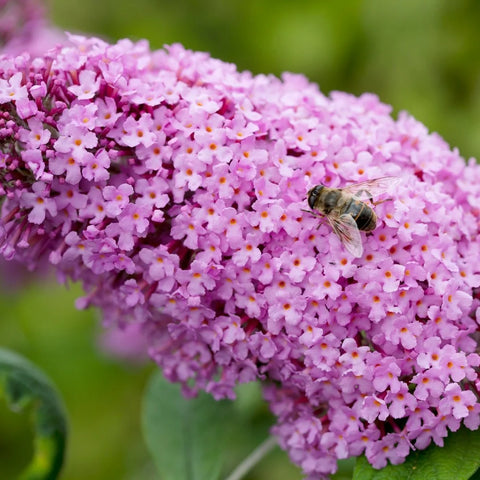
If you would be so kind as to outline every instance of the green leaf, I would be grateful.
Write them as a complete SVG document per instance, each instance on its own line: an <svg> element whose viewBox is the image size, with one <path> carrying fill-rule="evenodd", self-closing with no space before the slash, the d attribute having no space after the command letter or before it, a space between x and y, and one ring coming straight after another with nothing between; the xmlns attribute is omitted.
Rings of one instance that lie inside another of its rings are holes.
<svg viewBox="0 0 480 480"><path fill-rule="evenodd" d="M53 480L57 478L63 463L66 443L67 431L66 413L62 402L55 388L48 378L37 368L26 359L8 350L0 348L0 396L5 397L7 404L12 411L21 411L27 407L32 407L34 420L34 452L31 462L18 478L21 480Z"/></svg>
<svg viewBox="0 0 480 480"><path fill-rule="evenodd" d="M166 381L160 372L156 372L151 378L144 397L142 416L143 433L147 444L161 478L167 480L214 480L219 478L225 446L225 441L229 433L229 417L233 411L231 401L216 401L209 395L201 393L195 399L187 399L182 396L180 386Z"/></svg>
<svg viewBox="0 0 480 480"><path fill-rule="evenodd" d="M480 480L480 470L478 470L468 479L471 480Z"/></svg>
<svg viewBox="0 0 480 480"><path fill-rule="evenodd" d="M457 432L451 432L445 440L445 445L441 448L435 445L431 445L425 450L411 452L402 465L390 465L380 470L376 470L369 464L364 456L358 458L355 467L353 480L468 480L480 466L480 431L471 431L464 427Z"/></svg>

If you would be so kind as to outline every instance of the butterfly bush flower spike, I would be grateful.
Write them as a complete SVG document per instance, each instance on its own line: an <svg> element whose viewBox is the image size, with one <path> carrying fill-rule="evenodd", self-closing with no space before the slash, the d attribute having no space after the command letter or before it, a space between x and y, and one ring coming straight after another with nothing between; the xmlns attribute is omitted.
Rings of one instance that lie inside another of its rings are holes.
<svg viewBox="0 0 480 480"><path fill-rule="evenodd" d="M477 333L480 275L479 225L480 169L473 160L467 163L441 139L404 112L394 121L387 106L370 93L357 97L336 91L327 97L300 75L283 74L282 78L238 72L234 66L175 45L151 52L146 42L122 40L113 46L94 38L70 37L71 44L34 59L26 55L0 57L0 184L3 197L1 252L32 267L47 257L63 280L82 281L86 295L76 303L78 307L98 306L108 327L144 332L149 353L172 381L182 382L186 395L204 389L216 398L233 397L235 384L259 379L278 422L273 429L280 443L311 480L335 472L337 459L364 453L375 467L402 462L411 450L443 443L443 437L463 424L474 430L479 426ZM372 233L361 232L364 254L358 259L348 253L328 224L307 212L307 192L320 183L332 188L386 176L400 179L386 201L374 207L378 222Z"/></svg>

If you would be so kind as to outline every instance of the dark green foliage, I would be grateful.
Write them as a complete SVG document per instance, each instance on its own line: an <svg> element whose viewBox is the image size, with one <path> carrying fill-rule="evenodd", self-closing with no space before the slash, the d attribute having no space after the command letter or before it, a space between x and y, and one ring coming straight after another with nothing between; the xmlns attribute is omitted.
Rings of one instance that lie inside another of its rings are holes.
<svg viewBox="0 0 480 480"><path fill-rule="evenodd" d="M33 457L30 463L20 476L19 480L52 480L56 479L62 467L66 444L67 432L66 413L57 391L46 376L32 364L24 358L8 350L0 348L0 395L5 398L10 409L14 411L21 411L27 408L31 408L33 412L34 424L34 440Z"/></svg>
<svg viewBox="0 0 480 480"><path fill-rule="evenodd" d="M480 465L480 431L471 431L463 427L457 432L451 433L445 440L443 449L432 444L425 450L411 453L402 465L390 465L380 470L374 470L363 456L358 459L354 471L353 480L468 480Z"/></svg>

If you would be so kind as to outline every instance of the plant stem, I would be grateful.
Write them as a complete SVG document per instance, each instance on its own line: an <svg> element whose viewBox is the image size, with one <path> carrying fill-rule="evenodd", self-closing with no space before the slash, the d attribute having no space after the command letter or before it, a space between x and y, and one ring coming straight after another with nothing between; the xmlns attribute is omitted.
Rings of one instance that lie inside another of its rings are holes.
<svg viewBox="0 0 480 480"><path fill-rule="evenodd" d="M240 480L247 473L265 456L274 448L277 444L275 437L271 436L264 441L249 455L245 458L225 480Z"/></svg>

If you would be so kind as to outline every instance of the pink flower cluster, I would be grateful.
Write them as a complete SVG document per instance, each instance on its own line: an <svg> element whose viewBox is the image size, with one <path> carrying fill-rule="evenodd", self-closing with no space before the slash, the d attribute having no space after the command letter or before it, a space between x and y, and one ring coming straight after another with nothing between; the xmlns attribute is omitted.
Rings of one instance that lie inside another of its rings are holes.
<svg viewBox="0 0 480 480"><path fill-rule="evenodd" d="M67 40L65 34L49 26L45 14L45 6L43 0L0 0L0 49L11 54L18 54L25 50L35 54L40 54L52 47L57 43L63 43Z"/></svg>
<svg viewBox="0 0 480 480"><path fill-rule="evenodd" d="M233 397L235 384L260 379L278 421L275 431L281 444L312 479L335 471L337 459L365 453L375 467L402 462L412 449L423 449L433 441L441 446L444 437L463 423L473 430L479 426L477 343L474 336L478 328L476 288L480 286L480 245L478 241L480 214L480 168L473 161L468 164L438 136L404 113L395 121L375 96L334 93L328 98L302 76L286 74L281 78L237 72L234 66L175 45L152 53L145 42L110 45L99 40L73 37L72 45L38 58L0 56L0 182L3 199L1 252L7 259L15 256L31 266L47 256L62 279L82 280L86 293L77 306L97 305L109 325L139 325L148 337L149 352L171 380L182 382L190 394L202 388L218 398ZM365 253L360 260L349 255L329 226L307 212L306 192L319 182L334 187L387 175L400 177L391 200L377 206L378 227L368 235L362 233Z"/></svg>

